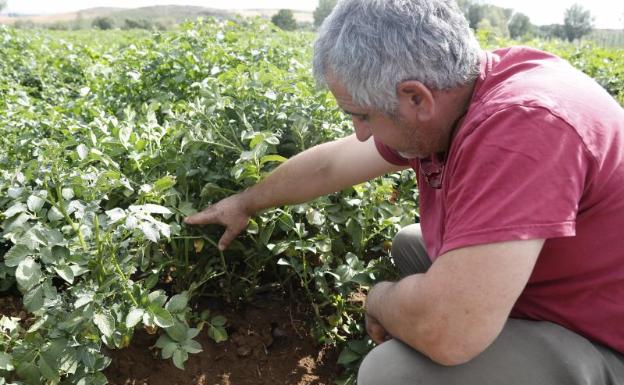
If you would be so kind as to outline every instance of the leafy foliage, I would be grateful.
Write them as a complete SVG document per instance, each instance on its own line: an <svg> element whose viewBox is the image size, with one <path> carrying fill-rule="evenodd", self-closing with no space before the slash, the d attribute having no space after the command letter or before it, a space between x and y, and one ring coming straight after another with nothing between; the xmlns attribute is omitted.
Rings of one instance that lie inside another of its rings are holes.
<svg viewBox="0 0 624 385"><path fill-rule="evenodd" d="M1 253L0 274L4 290L14 285L21 293L30 320L18 320L0 359L0 376L28 384L53 383L105 383L101 372L109 363L101 348L123 348L129 344L137 327L160 335L157 345L163 358L170 358L180 368L188 356L201 350L193 338L202 331L218 342L227 338L226 320L220 316L193 313L191 306L202 296L214 296L233 306L252 297L258 289L268 284L301 291L313 310L316 335L321 342L334 343L362 333L361 306L352 296L389 271L389 261L375 258L387 254L387 243L393 233L416 218L413 176L409 173L392 175L304 205L266 211L253 219L248 231L223 254L215 247L221 228L186 228L181 219L228 195L254 184L288 157L310 146L345 135L350 125L326 92L317 90L309 74L309 34L286 34L262 21L208 22L186 25L178 31L150 36L123 32L99 32L101 40L68 33L45 34L0 28L1 79L0 120L2 126L0 170Z"/></svg>
<svg viewBox="0 0 624 385"><path fill-rule="evenodd" d="M288 31L292 31L297 28L297 24L292 11L288 9L280 9L271 19L272 23L284 30Z"/></svg>
<svg viewBox="0 0 624 385"><path fill-rule="evenodd" d="M322 24L325 19L331 12L336 5L337 0L319 0L319 4L313 13L314 20L314 24L317 28Z"/></svg>
<svg viewBox="0 0 624 385"><path fill-rule="evenodd" d="M511 38L514 39L527 35L532 29L532 25L528 16L522 13L516 12L512 16L508 24L509 33Z"/></svg>
<svg viewBox="0 0 624 385"><path fill-rule="evenodd" d="M92 22L92 26L98 29L103 30L108 30L114 28L115 24L113 19L109 17L96 17Z"/></svg>
<svg viewBox="0 0 624 385"><path fill-rule="evenodd" d="M588 34L593 28L593 18L589 10L584 9L580 4L573 4L570 8L566 9L564 17L564 32L567 39L571 42Z"/></svg>

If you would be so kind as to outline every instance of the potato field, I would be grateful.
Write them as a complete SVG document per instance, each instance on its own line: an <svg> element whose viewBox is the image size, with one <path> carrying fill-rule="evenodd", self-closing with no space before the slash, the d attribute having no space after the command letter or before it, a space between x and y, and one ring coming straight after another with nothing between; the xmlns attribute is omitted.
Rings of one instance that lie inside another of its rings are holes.
<svg viewBox="0 0 624 385"><path fill-rule="evenodd" d="M187 24L168 32L114 31L67 32L17 30L0 26L0 384L302 384L355 384L354 371L363 355L374 345L364 335L362 297L375 281L396 277L389 251L392 237L401 227L418 221L417 195L413 172L393 174L305 204L268 210L254 217L247 231L223 253L215 247L223 231L219 226L193 227L183 225L183 218L256 183L286 159L311 146L347 135L352 131L350 120L340 112L329 92L316 88L311 72L313 33L286 33L261 20L218 21L210 19ZM559 54L594 78L620 102L624 104L624 51L536 41L524 43ZM332 369L321 375L312 370L295 372L286 366L282 377L271 365L289 365L288 356L296 355L301 347L326 352L324 360ZM231 348L235 351L232 362L254 360L253 371L236 373L237 368L208 369L221 365ZM146 372L131 379L132 366L123 362L145 362ZM485 47L513 44L481 35ZM260 343L248 343L252 328Z"/></svg>

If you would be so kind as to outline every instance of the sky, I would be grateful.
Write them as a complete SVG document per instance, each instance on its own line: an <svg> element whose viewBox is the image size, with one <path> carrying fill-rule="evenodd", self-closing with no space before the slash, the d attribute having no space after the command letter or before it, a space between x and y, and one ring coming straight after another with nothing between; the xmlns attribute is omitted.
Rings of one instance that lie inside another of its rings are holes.
<svg viewBox="0 0 624 385"><path fill-rule="evenodd" d="M54 0L8 0L8 6L5 12L33 14L45 14L69 12L95 7L125 7L129 8L156 5L176 4L181 5L195 5L214 8L229 9L266 8L277 9L284 8L302 10L312 10L317 7L318 0ZM595 19L595 27L624 29L624 1L620 0L483 0L484 2L508 8L512 8L529 16L532 23L537 25L558 23L562 24L565 9L569 8L572 4L577 3L590 10Z"/></svg>

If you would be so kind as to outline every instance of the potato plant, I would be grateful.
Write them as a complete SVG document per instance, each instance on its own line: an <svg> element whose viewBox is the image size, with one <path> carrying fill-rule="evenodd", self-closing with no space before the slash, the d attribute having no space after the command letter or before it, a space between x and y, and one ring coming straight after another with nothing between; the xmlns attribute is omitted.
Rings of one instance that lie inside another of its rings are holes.
<svg viewBox="0 0 624 385"><path fill-rule="evenodd" d="M345 135L351 128L326 91L316 89L309 71L311 35L286 34L261 21L201 21L176 31L148 36L109 32L89 41L70 33L26 32L0 28L0 119L2 127L0 165L1 252L0 275L2 289L20 293L28 318L1 318L0 375L6 383L42 384L106 384L101 372L110 362L102 350L128 347L137 328L161 335L156 344L163 357L182 369L187 356L202 351L194 337L205 331L217 342L227 339L227 320L215 312L194 306L201 296L215 297L228 306L237 306L267 287L297 295L311 307L316 323L312 325L319 342L336 343L362 334L361 305L352 296L389 270L386 244L397 229L414 220L417 214L411 173L397 174L307 204L265 211L253 219L247 231L223 254L214 247L222 231L219 227L187 228L182 219L211 203L258 182L285 159L313 145Z"/></svg>

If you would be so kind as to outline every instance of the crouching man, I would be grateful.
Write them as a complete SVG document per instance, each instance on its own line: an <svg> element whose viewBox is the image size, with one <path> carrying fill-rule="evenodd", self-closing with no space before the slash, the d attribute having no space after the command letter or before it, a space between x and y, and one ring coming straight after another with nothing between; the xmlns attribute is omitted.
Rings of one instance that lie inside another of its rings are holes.
<svg viewBox="0 0 624 385"><path fill-rule="evenodd" d="M421 223L403 229L395 239L391 255L404 278L397 282L381 282L369 292L366 307L367 332L378 345L363 361L358 377L358 385L449 385L624 384L624 135L624 109L594 81L551 54L524 47L512 47L488 52L481 49L454 0L341 0L322 26L315 44L314 69L317 80L331 90L341 108L352 117L355 135L309 149L289 160L257 186L226 199L187 219L188 224L220 223L227 228L219 246L223 248L246 227L250 216L263 208L302 202L390 172L413 167L418 181Z"/></svg>

